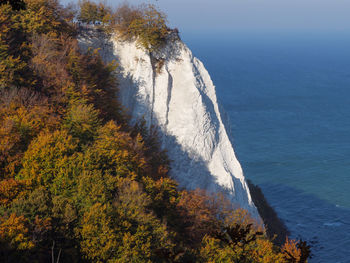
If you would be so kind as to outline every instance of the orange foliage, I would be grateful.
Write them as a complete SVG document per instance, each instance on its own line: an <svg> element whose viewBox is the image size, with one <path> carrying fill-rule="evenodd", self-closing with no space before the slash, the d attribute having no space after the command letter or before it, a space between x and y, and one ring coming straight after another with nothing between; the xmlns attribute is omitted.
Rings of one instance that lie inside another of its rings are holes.
<svg viewBox="0 0 350 263"><path fill-rule="evenodd" d="M13 176L18 170L23 153L26 149L31 139L37 135L43 128L52 129L58 126L59 116L54 114L46 99L38 94L27 89L12 89L14 90L0 92L1 97L0 100L0 173L7 174L7 178Z"/></svg>
<svg viewBox="0 0 350 263"><path fill-rule="evenodd" d="M11 178L9 179L5 179L1 181L0 182L0 205L8 206L23 190L23 184L20 182Z"/></svg>
<svg viewBox="0 0 350 263"><path fill-rule="evenodd" d="M48 232L52 229L52 219L50 218L39 218L39 216L36 216L34 222L33 236L36 242L41 242L46 238L44 237L48 238L47 237Z"/></svg>
<svg viewBox="0 0 350 263"><path fill-rule="evenodd" d="M282 252L287 262L295 263L299 263L301 259L301 249L297 247L298 242L295 240L291 240L287 238L286 237L286 241L282 248Z"/></svg>
<svg viewBox="0 0 350 263"><path fill-rule="evenodd" d="M26 225L28 223L24 216L16 216L15 214L11 214L8 218L4 219L5 218L0 218L0 242L6 242L9 247L18 249L22 250L26 249L30 249L34 247L34 243L29 239L29 231Z"/></svg>
<svg viewBox="0 0 350 263"><path fill-rule="evenodd" d="M218 211L213 197L211 197L203 190L198 189L193 191L182 191L181 197L178 206L179 212L181 217L184 222L185 233L189 235L191 241L195 244L197 244L201 241L205 234L213 234L220 230L217 217Z"/></svg>

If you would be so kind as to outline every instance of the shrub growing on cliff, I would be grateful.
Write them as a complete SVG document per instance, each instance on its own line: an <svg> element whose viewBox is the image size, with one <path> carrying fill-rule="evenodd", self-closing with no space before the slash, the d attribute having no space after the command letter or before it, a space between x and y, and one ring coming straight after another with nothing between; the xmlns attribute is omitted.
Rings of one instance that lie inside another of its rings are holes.
<svg viewBox="0 0 350 263"><path fill-rule="evenodd" d="M138 7L132 7L128 5L124 5L119 7L115 14L115 27L119 32L123 38L130 40L136 38L139 46L144 48L150 52L154 51L158 49L164 44L169 31L169 29L166 24L167 22L165 14L161 12L153 5L142 5Z"/></svg>
<svg viewBox="0 0 350 263"><path fill-rule="evenodd" d="M97 22L107 23L110 22L111 16L111 9L101 2L97 4L94 2L87 0L81 0L83 1L79 1L80 13L79 11L78 18L79 20L85 23L91 23L95 24Z"/></svg>

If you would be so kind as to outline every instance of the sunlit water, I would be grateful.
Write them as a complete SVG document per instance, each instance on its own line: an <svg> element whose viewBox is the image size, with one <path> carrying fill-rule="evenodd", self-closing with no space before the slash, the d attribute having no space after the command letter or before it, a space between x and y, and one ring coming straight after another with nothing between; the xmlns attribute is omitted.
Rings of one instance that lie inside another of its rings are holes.
<svg viewBox="0 0 350 263"><path fill-rule="evenodd" d="M293 237L300 237L312 243L314 258L309 262L350 262L350 48L350 40L344 37L332 37L326 36L308 37L283 36L279 37L236 35L226 36L190 35L183 37L195 55L201 59L208 70L216 86L219 99L230 118L235 150L246 176L261 187L268 200L291 231Z"/></svg>

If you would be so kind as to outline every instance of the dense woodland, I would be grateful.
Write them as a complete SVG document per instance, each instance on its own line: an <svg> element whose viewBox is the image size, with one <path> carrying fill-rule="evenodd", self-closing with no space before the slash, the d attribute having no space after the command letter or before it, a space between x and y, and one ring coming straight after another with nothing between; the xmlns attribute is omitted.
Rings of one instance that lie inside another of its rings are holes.
<svg viewBox="0 0 350 263"><path fill-rule="evenodd" d="M134 7L125 5L114 11L102 4L85 1L79 2L79 10L71 6L64 8L55 0L26 0L22 1L1 1L0 10L0 262L296 262L307 262L309 248L304 242L289 240L282 246L276 246L266 235L263 229L243 210L234 207L221 195L210 195L201 190L189 191L178 188L177 183L168 176L170 163L165 152L160 149L155 132L148 131L141 122L133 126L128 125L128 119L117 99L118 81L113 73L118 63L104 64L96 50L90 50L84 54L80 52L77 40L79 32L76 18L85 23L97 23L108 34L115 32L126 41L135 38L141 47L151 52L163 44L169 31L166 25L166 17L153 6Z"/></svg>

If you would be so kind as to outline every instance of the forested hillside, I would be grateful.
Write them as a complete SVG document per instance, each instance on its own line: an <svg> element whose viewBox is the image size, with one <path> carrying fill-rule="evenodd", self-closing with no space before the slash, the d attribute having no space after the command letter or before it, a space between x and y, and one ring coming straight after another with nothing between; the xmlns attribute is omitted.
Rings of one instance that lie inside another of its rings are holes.
<svg viewBox="0 0 350 263"><path fill-rule="evenodd" d="M74 20L77 16L84 23L100 21L100 29L109 34L116 29L125 41L131 38L138 38L141 47L151 52L162 44L169 29L165 25L165 16L153 6L132 7L124 5L115 12L101 4L86 1L80 2L81 10L77 14L73 8L64 8L55 0L26 0L23 2L1 1L0 10L0 262L306 262L310 250L305 243L289 240L281 247L275 246L262 229L243 209L235 208L221 195L210 195L201 190L189 191L177 188L177 183L168 176L170 164L165 152L160 149L156 133L148 132L141 121L133 126L128 125L128 118L117 101L118 81L113 72L118 65L116 61L106 66L101 59L97 50L90 50L84 54L79 49L77 39L80 25ZM92 10L101 10L100 16L89 18Z"/></svg>

